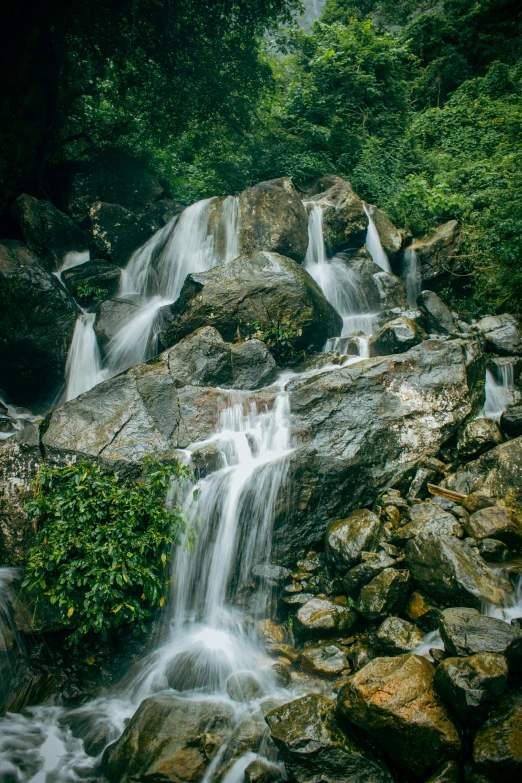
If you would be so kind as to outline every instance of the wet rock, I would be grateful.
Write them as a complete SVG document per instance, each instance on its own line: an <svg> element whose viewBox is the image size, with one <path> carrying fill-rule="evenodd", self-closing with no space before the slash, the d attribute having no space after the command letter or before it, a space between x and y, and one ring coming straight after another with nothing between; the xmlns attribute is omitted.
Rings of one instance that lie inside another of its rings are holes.
<svg viewBox="0 0 522 783"><path fill-rule="evenodd" d="M520 547L522 544L522 522L520 518L513 510L500 506L494 506L475 511L464 522L464 526L469 535L478 540L489 538L497 539L503 542L510 547Z"/></svg>
<svg viewBox="0 0 522 783"><path fill-rule="evenodd" d="M254 700L262 695L262 691L260 683L254 674L247 671L234 673L227 679L227 691L229 695L234 701L243 702L249 702Z"/></svg>
<svg viewBox="0 0 522 783"><path fill-rule="evenodd" d="M461 261L454 256L461 240L457 221L452 220L438 227L436 231L421 239L415 240L411 246L417 256L421 270L422 280L426 282L439 277L449 272L458 272L461 268Z"/></svg>
<svg viewBox="0 0 522 783"><path fill-rule="evenodd" d="M289 177L282 178L259 183L241 193L239 197L239 254L254 253L258 251L267 251L277 253L300 262L304 260L308 244L308 220L305 208Z"/></svg>
<svg viewBox="0 0 522 783"><path fill-rule="evenodd" d="M473 492L466 496L461 502L464 509L467 515L471 514L479 510L491 507L495 505L494 501L486 495L479 492ZM464 514L461 518L467 518Z"/></svg>
<svg viewBox="0 0 522 783"><path fill-rule="evenodd" d="M97 313L94 327L97 337L102 345L106 345L120 330L124 329L126 325L135 316L139 309L139 305L135 301L117 298L102 302Z"/></svg>
<svg viewBox="0 0 522 783"><path fill-rule="evenodd" d="M75 305L54 275L45 270L36 257L21 242L6 240L0 243L0 300L2 304L0 315L0 331L2 335L0 346L0 364L10 372L3 374L2 388L17 404L28 405L55 392L63 381L68 348L71 341L77 314Z"/></svg>
<svg viewBox="0 0 522 783"><path fill-rule="evenodd" d="M345 652L342 648L334 644L324 643L313 647L306 648L301 654L300 660L302 669L312 674L328 678L336 677L340 675L350 667L346 658Z"/></svg>
<svg viewBox="0 0 522 783"><path fill-rule="evenodd" d="M396 562L393 558L387 555L383 552L375 553L375 557L368 559L349 570L344 576L342 580L343 587L348 595L355 598L359 593L363 586L369 582L379 573L386 568L393 567Z"/></svg>
<svg viewBox="0 0 522 783"><path fill-rule="evenodd" d="M161 199L153 204L147 211L140 215L140 222L144 225L149 226L154 233L163 227L174 217L180 214L184 208L184 204L171 199Z"/></svg>
<svg viewBox="0 0 522 783"><path fill-rule="evenodd" d="M405 609L406 616L422 629L426 633L437 630L441 616L441 611L439 606L419 591L415 591L411 594Z"/></svg>
<svg viewBox="0 0 522 783"><path fill-rule="evenodd" d="M460 783L460 773L457 764L453 761L448 761L439 768L435 774L430 777L426 783Z"/></svg>
<svg viewBox="0 0 522 783"><path fill-rule="evenodd" d="M493 448L458 472L445 479L443 485L449 489L467 494L479 493L489 499L489 505L495 505L495 499L512 508L522 510L522 438L516 438ZM462 504L471 514L478 508L468 508L465 500Z"/></svg>
<svg viewBox="0 0 522 783"><path fill-rule="evenodd" d="M264 343L258 340L252 339L238 345L233 345L231 350L232 382L233 388L244 389L255 389L267 386L274 381L277 374L276 364L270 352Z"/></svg>
<svg viewBox="0 0 522 783"><path fill-rule="evenodd" d="M464 530L461 524L457 521L453 515L445 511L435 504L428 501L413 505L409 511L410 521L405 525L393 531L393 541L398 542L407 541L422 533L441 534L454 536L460 538L464 536Z"/></svg>
<svg viewBox="0 0 522 783"><path fill-rule="evenodd" d="M178 783L202 778L206 770L222 744L232 731L234 723L234 710L228 702L216 700L187 700L169 692L162 692L144 700L128 724L119 740L107 748L103 757L104 776L115 783L128 783L137 778L159 779L168 783Z"/></svg>
<svg viewBox="0 0 522 783"><path fill-rule="evenodd" d="M474 740L472 762L477 771L485 775L495 783L515 783L520 780L520 776L522 772L522 707L518 704L514 704L494 715L480 728Z"/></svg>
<svg viewBox="0 0 522 783"><path fill-rule="evenodd" d="M402 237L400 232L391 222L385 213L376 206L367 203L366 206L377 230L381 244L387 255L390 261L396 260L400 255L402 244Z"/></svg>
<svg viewBox="0 0 522 783"><path fill-rule="evenodd" d="M310 199L321 206L323 213L323 232L326 244L334 251L341 250L345 248L359 248L363 246L366 238L368 219L364 210L363 202L357 195L349 182L340 180L323 192L314 196Z"/></svg>
<svg viewBox="0 0 522 783"><path fill-rule="evenodd" d="M475 609L460 607L443 610L439 628L445 647L452 656L467 656L479 653L493 653L503 655L509 660L519 660L522 655L522 630L497 618L483 616Z"/></svg>
<svg viewBox="0 0 522 783"><path fill-rule="evenodd" d="M224 456L215 443L207 443L191 451L191 464L198 479L203 478L212 473L225 467L226 465Z"/></svg>
<svg viewBox="0 0 522 783"><path fill-rule="evenodd" d="M508 675L508 667L506 659L503 655L487 653L481 653L466 657L452 657L444 659L437 668L434 679L434 686L441 697L463 723L477 726L484 721L494 704L502 694L506 686Z"/></svg>
<svg viewBox="0 0 522 783"><path fill-rule="evenodd" d="M488 316L479 321L476 325L483 333L486 341L486 348L490 351L504 356L522 353L522 331L519 320L513 315L507 314L496 316Z"/></svg>
<svg viewBox="0 0 522 783"><path fill-rule="evenodd" d="M92 307L97 303L111 298L116 295L120 281L120 270L104 260L94 259L93 260L67 270L62 273L62 279L71 295L79 301L83 307Z"/></svg>
<svg viewBox="0 0 522 783"><path fill-rule="evenodd" d="M375 631L370 634L369 638L370 644L378 650L390 655L396 655L414 651L421 643L423 638L423 634L415 625L397 617L387 617Z"/></svg>
<svg viewBox="0 0 522 783"><path fill-rule="evenodd" d="M390 615L395 615L401 612L405 604L409 589L409 575L407 571L401 571L391 568L384 570L363 587L356 605L356 610L368 620L373 620Z"/></svg>
<svg viewBox="0 0 522 783"><path fill-rule="evenodd" d="M467 543L452 536L426 533L408 541L405 548L406 561L413 577L424 592L444 604L459 604L472 607L480 607L483 600L500 605L506 601L511 591L509 581L494 574L481 558Z"/></svg>
<svg viewBox="0 0 522 783"><path fill-rule="evenodd" d="M281 770L277 765L271 764L264 759L259 758L252 761L246 768L244 773L245 779L245 783L270 783L281 779Z"/></svg>
<svg viewBox="0 0 522 783"><path fill-rule="evenodd" d="M457 757L460 749L459 735L445 708L433 687L434 666L424 658L411 654L388 658L378 658L350 677L339 695L339 708L342 715L349 721L365 731L380 745L399 767L416 779L422 779L443 762Z"/></svg>
<svg viewBox="0 0 522 783"><path fill-rule="evenodd" d="M273 564L260 564L254 566L252 569L252 574L254 578L260 582L266 583L271 587L275 587L287 581L291 575L291 573L289 569Z"/></svg>
<svg viewBox="0 0 522 783"><path fill-rule="evenodd" d="M381 523L378 517L372 512L366 509L361 509L353 512L345 519L337 520L330 524L325 534L325 550L328 560L341 570L348 568L356 563L363 551L369 551L377 545L379 536L381 532Z"/></svg>
<svg viewBox="0 0 522 783"><path fill-rule="evenodd" d="M319 780L331 783L392 783L392 777L383 764L376 761L364 751L345 733L340 729L335 718L335 703L325 697L315 694L309 694L279 707L267 714L266 719L271 731L272 738L282 753L289 778L297 783L313 783Z"/></svg>
<svg viewBox="0 0 522 783"><path fill-rule="evenodd" d="M377 290L378 298L381 311L384 312L397 308L400 310L407 310L407 302L404 284L401 279L394 275L383 271L379 267L379 270L373 274L373 284Z"/></svg>
<svg viewBox="0 0 522 783"><path fill-rule="evenodd" d="M497 423L487 418L479 418L467 422L462 431L459 437L457 447L459 456L466 458L476 457L488 450L496 446L502 442L502 435Z"/></svg>
<svg viewBox="0 0 522 783"><path fill-rule="evenodd" d="M289 668L286 664L281 661L278 661L271 666L271 672L273 676L278 687L287 687L290 685L292 677L291 672Z"/></svg>
<svg viewBox="0 0 522 783"><path fill-rule="evenodd" d="M370 338L369 345L370 356L385 356L405 352L424 340L426 335L421 328L414 323L410 318L400 317L386 323L377 333Z"/></svg>
<svg viewBox="0 0 522 783"><path fill-rule="evenodd" d="M432 471L422 467L417 470L417 471L410 485L407 496L410 501L418 498L421 493L425 493L428 483L433 483L436 474Z"/></svg>
<svg viewBox="0 0 522 783"><path fill-rule="evenodd" d="M522 405L509 406L502 414L500 421L500 425L503 432L510 437L517 438L522 434Z"/></svg>
<svg viewBox="0 0 522 783"><path fill-rule="evenodd" d="M97 201L120 205L137 214L144 212L165 195L164 189L154 174L137 161L122 151L114 148L105 151L94 161L69 164L55 175L55 193L58 206L70 215L76 223L87 223L90 206Z"/></svg>
<svg viewBox="0 0 522 783"><path fill-rule="evenodd" d="M134 251L141 247L153 233L152 227L143 222L133 213L124 207L118 204L96 201L90 208L89 214L92 237L93 249L96 256L104 258L121 267L125 266Z"/></svg>
<svg viewBox="0 0 522 783"><path fill-rule="evenodd" d="M429 333L442 334L453 334L458 331L452 313L436 293L432 291L426 290L421 292L417 299L417 305L423 316L425 330Z"/></svg>
<svg viewBox="0 0 522 783"><path fill-rule="evenodd" d="M478 549L480 556L487 562L503 562L509 559L510 555L510 552L506 544L498 540L486 538L479 542Z"/></svg>
<svg viewBox="0 0 522 783"><path fill-rule="evenodd" d="M318 286L303 268L290 259L274 253L259 252L239 257L231 263L219 266L207 272L188 275L178 299L174 304L164 309L172 321L160 335L160 342L167 348L202 326L211 326L217 329L225 340L234 341L239 334L246 337L252 335L252 321L257 320L263 329L268 329L275 323L287 324L298 331L293 341L293 347L297 351L313 346L320 350L328 337L340 334L342 323L340 317L327 301Z"/></svg>
<svg viewBox="0 0 522 783"><path fill-rule="evenodd" d="M88 236L65 214L48 201L40 200L22 193L16 200L15 209L20 222L21 231L29 249L39 260L42 266L49 272L56 272L60 267L68 253L86 253L88 249Z"/></svg>
<svg viewBox="0 0 522 783"><path fill-rule="evenodd" d="M349 608L338 604L328 599L312 598L299 608L295 617L294 624L295 633L302 637L326 636L338 633L345 633L353 626L357 619L355 612Z"/></svg>

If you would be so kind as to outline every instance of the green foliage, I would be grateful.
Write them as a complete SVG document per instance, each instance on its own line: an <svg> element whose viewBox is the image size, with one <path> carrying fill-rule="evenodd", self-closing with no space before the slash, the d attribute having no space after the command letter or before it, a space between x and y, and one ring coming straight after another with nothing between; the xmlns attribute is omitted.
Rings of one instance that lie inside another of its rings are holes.
<svg viewBox="0 0 522 783"><path fill-rule="evenodd" d="M58 609L62 626L71 629L70 642L76 644L89 633L106 634L109 629L132 627L136 633L145 630L145 622L155 607L162 606L166 599L170 580L169 563L172 547L186 527L176 488L180 483L194 480L189 469L175 462L165 464L147 457L143 466L143 476L139 481L103 473L98 466L83 462L65 467L42 467L34 484L34 497L26 506L27 517L39 531L35 545L29 553L24 587L46 597Z"/></svg>
<svg viewBox="0 0 522 783"><path fill-rule="evenodd" d="M292 364L302 357L303 352L296 349L295 345L302 334L302 329L293 325L289 319L283 317L279 319L269 317L270 323L268 327L257 319L253 319L250 325L252 332L251 337L260 340L264 342L273 355L277 363L281 366Z"/></svg>
<svg viewBox="0 0 522 783"><path fill-rule="evenodd" d="M86 300L92 297L99 300L102 300L107 297L108 293L107 289L84 282L86 283L79 283L75 289L75 294L77 298Z"/></svg>

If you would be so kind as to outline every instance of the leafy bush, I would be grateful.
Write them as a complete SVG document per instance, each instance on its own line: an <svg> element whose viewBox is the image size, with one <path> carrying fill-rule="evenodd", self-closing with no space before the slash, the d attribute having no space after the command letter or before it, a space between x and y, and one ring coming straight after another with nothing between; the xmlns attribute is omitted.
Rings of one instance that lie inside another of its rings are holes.
<svg viewBox="0 0 522 783"><path fill-rule="evenodd" d="M296 350L295 344L302 334L302 329L294 327L286 318L276 319L271 319L268 327L255 318L251 323L252 337L264 342L273 355L277 363L282 366L291 364L299 359L303 352Z"/></svg>
<svg viewBox="0 0 522 783"><path fill-rule="evenodd" d="M108 296L108 290L104 288L85 282L77 285L75 291L76 297L82 300L86 300L92 297L95 299L102 300Z"/></svg>
<svg viewBox="0 0 522 783"><path fill-rule="evenodd" d="M132 626L136 633L145 630L145 622L154 608L164 604L170 582L169 561L172 547L186 527L176 488L193 479L190 469L175 462L164 464L147 457L144 463L143 477L138 481L102 472L98 466L83 462L65 467L42 467L34 483L34 497L26 506L27 517L39 531L35 545L29 553L24 587L45 596L57 607L62 625L73 630L69 641L74 645L91 632L105 634L110 629Z"/></svg>

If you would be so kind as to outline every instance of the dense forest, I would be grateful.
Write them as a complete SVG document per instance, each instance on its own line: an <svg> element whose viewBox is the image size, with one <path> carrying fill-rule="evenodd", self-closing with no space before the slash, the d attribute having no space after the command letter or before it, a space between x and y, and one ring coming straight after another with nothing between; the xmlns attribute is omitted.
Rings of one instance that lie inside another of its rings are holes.
<svg viewBox="0 0 522 783"><path fill-rule="evenodd" d="M47 2L29 16L23 2L3 11L5 29L12 31L3 52L3 77L9 76L1 107L3 207L22 190L43 196L56 168L72 161L91 159L106 147L120 147L139 157L170 183L174 198L187 203L207 196L234 193L258 181L288 175L302 189L327 171L348 178L362 197L384 209L401 228L419 235L444 220L457 219L464 227L465 243L461 249L466 274L446 285L442 296L471 315L518 308L522 287L519 259L522 252L521 149L522 14L518 0L408 0L395 2L364 0L327 0L321 19L306 33L295 22L301 4L292 0L225 0L221 2L142 0L133 3L76 0L66 5Z"/></svg>

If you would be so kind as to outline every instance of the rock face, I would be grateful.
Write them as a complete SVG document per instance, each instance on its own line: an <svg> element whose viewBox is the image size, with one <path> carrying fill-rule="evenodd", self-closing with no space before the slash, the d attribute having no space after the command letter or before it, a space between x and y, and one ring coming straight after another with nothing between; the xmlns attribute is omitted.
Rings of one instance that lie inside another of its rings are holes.
<svg viewBox="0 0 522 783"><path fill-rule="evenodd" d="M274 533L274 545L279 555L294 555L316 541L332 519L344 518L350 511L372 503L379 491L411 472L425 454L433 454L470 412L483 378L484 366L480 357L471 350L473 345L454 341L427 341L408 352L397 356L373 359L288 383L295 441L305 444L290 455L288 480L282 493Z"/></svg>
<svg viewBox="0 0 522 783"><path fill-rule="evenodd" d="M313 783L319 780L329 783L392 783L392 778L387 769L360 749L354 741L341 731L335 719L335 704L330 699L316 694L309 694L277 708L266 715L272 738L282 753L289 778L297 783Z"/></svg>
<svg viewBox="0 0 522 783"><path fill-rule="evenodd" d="M510 509L504 507L494 506L476 511L464 520L464 525L469 535L476 539L480 540L488 538L497 539L512 547L520 547L522 544L522 523L519 517Z"/></svg>
<svg viewBox="0 0 522 783"><path fill-rule="evenodd" d="M495 498L516 510L522 510L522 438L517 438L500 445L490 450L458 472L447 478L442 484L450 489L467 494L479 492L491 499L493 506Z"/></svg>
<svg viewBox="0 0 522 783"><path fill-rule="evenodd" d="M500 605L506 601L511 591L509 582L505 579L495 575L482 559L467 543L452 536L428 533L423 533L407 542L405 550L406 560L413 577L422 589L445 605L461 605L479 608L483 600Z"/></svg>
<svg viewBox="0 0 522 783"><path fill-rule="evenodd" d="M113 265L103 260L94 259L83 264L64 271L62 275L62 280L71 294L85 307L91 307L97 302L111 299L117 292L120 280L120 270Z"/></svg>
<svg viewBox="0 0 522 783"><path fill-rule="evenodd" d="M486 348L490 351L505 356L522 353L522 331L519 320L513 315L509 314L505 314L498 316L487 316L477 323L477 327L483 332L486 342Z"/></svg>
<svg viewBox="0 0 522 783"><path fill-rule="evenodd" d="M475 738L473 748L473 766L482 774L495 783L518 783L522 770L522 707L518 704L509 705L491 717L478 732Z"/></svg>
<svg viewBox="0 0 522 783"><path fill-rule="evenodd" d="M427 290L421 292L417 299L417 305L423 315L424 327L428 333L445 334L452 334L456 332L457 328L452 314L448 307L444 304L438 295L431 291Z"/></svg>
<svg viewBox="0 0 522 783"><path fill-rule="evenodd" d="M407 571L400 571L393 568L386 568L363 587L356 605L356 610L368 620L373 620L390 615L400 614L405 605L409 589L409 575Z"/></svg>
<svg viewBox="0 0 522 783"><path fill-rule="evenodd" d="M487 653L480 653L467 657L457 657L447 658L441 662L437 668L434 679L434 686L441 697L464 724L478 725L483 722L489 713L493 705L502 694L506 686L508 675L508 667L506 659L503 655Z"/></svg>
<svg viewBox="0 0 522 783"><path fill-rule="evenodd" d="M369 343L370 356L385 356L400 353L407 351L424 340L426 335L421 328L410 319L405 317L399 317L388 322L374 335L370 338Z"/></svg>
<svg viewBox="0 0 522 783"><path fill-rule="evenodd" d="M202 777L209 764L232 729L234 721L233 708L226 702L212 701L190 701L179 697L171 692L163 692L144 700L117 742L107 748L103 757L104 773L108 780L117 783L126 783L137 778L146 779L157 779L170 783L188 782Z"/></svg>
<svg viewBox="0 0 522 783"><path fill-rule="evenodd" d="M337 568L344 570L355 564L358 560L362 551L371 551L377 543L381 527L380 518L369 510L361 509L354 512L344 519L332 522L327 529L325 539L325 551L328 558Z"/></svg>
<svg viewBox="0 0 522 783"><path fill-rule="evenodd" d="M367 209L374 223L378 233L381 244L391 262L399 258L402 245L402 237L399 231L391 222L385 213L377 207L371 204L366 204Z"/></svg>
<svg viewBox="0 0 522 783"><path fill-rule="evenodd" d="M314 196L310 199L321 206L323 214L323 234L326 243L333 252L347 248L359 248L364 245L368 224L368 219L362 202L353 189L350 183L339 179L327 190Z"/></svg>
<svg viewBox="0 0 522 783"><path fill-rule="evenodd" d="M104 258L121 267L125 266L134 251L144 244L149 237L154 233L151 226L121 205L96 201L90 208L89 213L94 255Z"/></svg>
<svg viewBox="0 0 522 783"><path fill-rule="evenodd" d="M346 633L356 622L357 616L354 611L347 607L324 598L313 598L300 607L295 617L295 632L302 637L323 637L338 633Z"/></svg>
<svg viewBox="0 0 522 783"><path fill-rule="evenodd" d="M485 652L503 655L510 659L522 659L522 630L500 619L482 616L477 610L457 607L443 610L439 628L446 648L451 655L458 656L466 656Z"/></svg>
<svg viewBox="0 0 522 783"><path fill-rule="evenodd" d="M478 418L470 421L466 424L458 439L458 450L459 456L466 458L477 457L484 452L498 445L502 442L502 435L496 422L486 418Z"/></svg>
<svg viewBox="0 0 522 783"><path fill-rule="evenodd" d="M302 350L311 345L320 350L329 336L339 335L342 327L342 319L328 302L315 282L296 262L274 253L260 252L242 256L230 263L200 274L192 274L187 277L179 298L168 310L172 321L160 335L160 341L165 346L172 345L202 326L212 326L218 330L225 340L234 341L238 335L247 336L253 334L252 323L256 319L266 330L278 324L302 331L294 340L294 350Z"/></svg>
<svg viewBox="0 0 522 783"><path fill-rule="evenodd" d="M21 405L29 405L39 398L54 392L63 380L67 353L74 329L77 312L73 303L56 278L44 269L33 254L21 242L6 240L0 244L0 331L2 335L0 346L0 365L10 370L2 380L1 385L5 392Z"/></svg>
<svg viewBox="0 0 522 783"><path fill-rule="evenodd" d="M461 240L457 222L453 220L442 225L433 233L421 239L415 240L411 247L415 252L420 264L423 281L429 281L439 277L448 272L458 272L460 268L460 260L454 257Z"/></svg>
<svg viewBox="0 0 522 783"><path fill-rule="evenodd" d="M416 655L403 655L393 658L377 658L349 678L339 697L339 709L345 718L367 732L386 752L395 763L415 779L423 779L444 761L457 757L460 749L459 735L446 710L433 687L434 667L426 659Z"/></svg>
<svg viewBox="0 0 522 783"><path fill-rule="evenodd" d="M522 406L518 405L519 406L511 406L503 412L500 421L501 427L504 433L510 437L516 438L522 435Z"/></svg>
<svg viewBox="0 0 522 783"><path fill-rule="evenodd" d="M23 236L31 252L35 254L47 271L52 272L58 270L67 254L72 252L81 253L88 251L88 237L69 217L47 201L40 200L26 194L22 194L16 199L15 206Z"/></svg>
<svg viewBox="0 0 522 783"><path fill-rule="evenodd" d="M308 220L305 208L289 177L282 178L259 183L241 193L239 197L239 254L253 253L259 251L268 251L280 254L300 262L304 259L308 244Z"/></svg>
<svg viewBox="0 0 522 783"><path fill-rule="evenodd" d="M109 149L102 153L99 158L91 162L70 164L57 174L55 187L58 206L66 212L77 223L87 223L90 206L97 201L102 201L111 204L118 204L135 213L140 214L146 211L166 194L164 189L154 174L121 150Z"/></svg>

